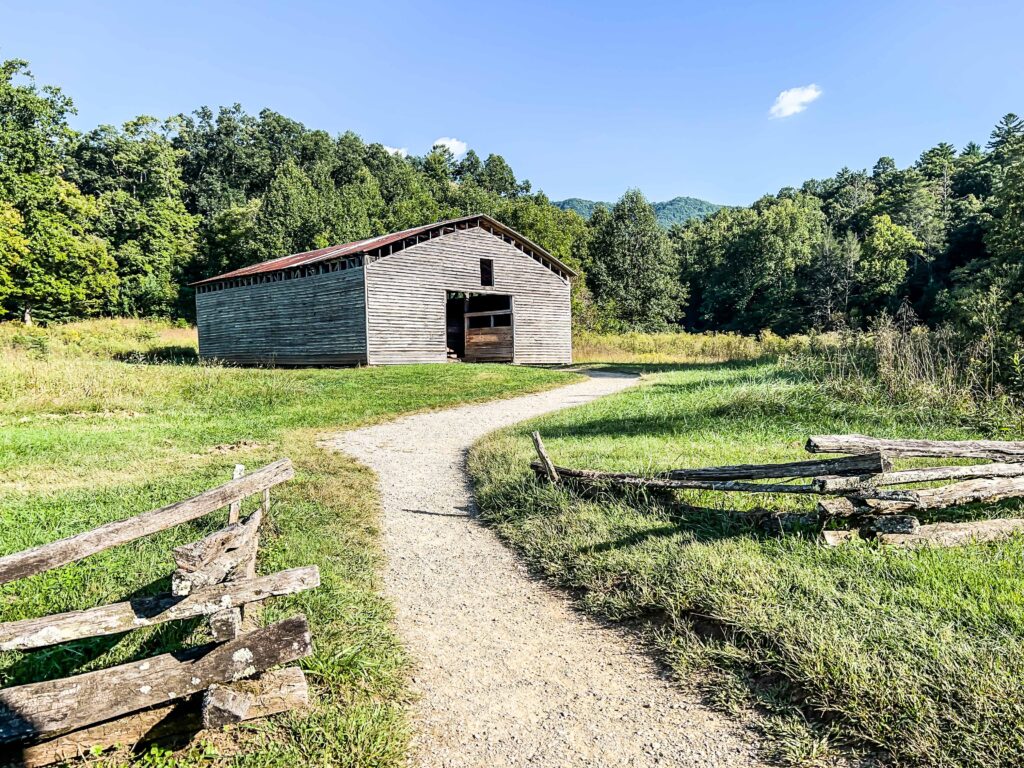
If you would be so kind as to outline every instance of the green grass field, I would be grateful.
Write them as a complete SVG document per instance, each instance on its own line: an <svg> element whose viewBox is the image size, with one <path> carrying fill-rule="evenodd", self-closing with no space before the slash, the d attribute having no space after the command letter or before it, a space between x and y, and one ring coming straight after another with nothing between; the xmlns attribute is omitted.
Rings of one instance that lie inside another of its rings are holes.
<svg viewBox="0 0 1024 768"><path fill-rule="evenodd" d="M964 438L978 433L932 407L890 404L883 398L841 398L775 364L752 362L722 365L685 365L649 375L638 388L494 434L480 442L469 459L484 517L538 572L575 591L585 610L635 627L682 679L694 673L714 703L758 718L775 758L791 764L827 764L839 747L863 752L901 766L1018 766L1024 747L1024 537L1003 543L921 551L889 550L864 542L831 549L817 545L809 531L772 539L728 512L762 508L809 511L814 502L802 497L686 492L673 503L636 493L610 494L590 500L538 483L527 467L534 454L528 433L539 428L555 463L609 470L648 472L701 465L798 460L809 433L856 432L885 436ZM957 510L962 515L1020 516L1022 502L1011 501L996 508Z"/></svg>
<svg viewBox="0 0 1024 768"><path fill-rule="evenodd" d="M406 742L406 659L390 628L391 609L378 590L377 500L371 473L345 458L315 447L320 435L404 413L544 389L574 379L573 374L495 365L411 366L339 370L238 369L196 365L194 331L138 321L95 321L43 330L0 324L0 555L43 543L190 496L227 480L236 462L254 468L286 455L296 464L296 479L276 488L260 552L260 573L311 563L321 567L322 586L314 591L268 602L267 621L304 611L310 618L316 653L302 663L315 693L315 706L310 714L245 725L173 758L185 765L220 763L253 766L386 766L399 764ZM29 579L0 586L0 622L71 610L167 591L173 566L169 550L225 524L224 512ZM205 627L197 620L25 653L0 653L0 687L92 670L205 640ZM145 765L171 765L170 758L161 752L139 757Z"/></svg>

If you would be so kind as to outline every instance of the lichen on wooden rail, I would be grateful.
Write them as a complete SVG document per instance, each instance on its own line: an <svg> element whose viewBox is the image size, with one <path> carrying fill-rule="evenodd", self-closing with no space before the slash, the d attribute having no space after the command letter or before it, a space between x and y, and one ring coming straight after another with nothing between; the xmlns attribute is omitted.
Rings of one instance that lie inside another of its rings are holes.
<svg viewBox="0 0 1024 768"><path fill-rule="evenodd" d="M897 472L883 472L882 474L845 477L831 475L813 478L812 484L825 492L841 492L848 489L850 493L860 489L885 485L906 485L913 482L933 482L937 480L952 480L968 477L1016 477L1024 475L1024 462L976 464L964 467L922 467L918 469L903 469Z"/></svg>
<svg viewBox="0 0 1024 768"><path fill-rule="evenodd" d="M1024 496L1024 476L974 479L939 487L905 491L910 495L906 501L881 497L875 499L869 494L856 494L852 497L860 504L877 513L897 513L911 509L929 510L945 508L979 502L992 502L1004 499Z"/></svg>
<svg viewBox="0 0 1024 768"><path fill-rule="evenodd" d="M306 617L298 616L252 632L227 643L180 654L168 654L58 680L33 683L0 690L0 743L4 744L80 728L197 693L218 682L237 681L277 665L309 655L313 650Z"/></svg>
<svg viewBox="0 0 1024 768"><path fill-rule="evenodd" d="M66 678L0 689L0 745L20 742L18 766L39 766L81 755L83 743L89 750L188 729L192 725L214 727L295 708L308 702L308 690L301 670L293 669L280 676L270 673L254 685L240 687L237 681L311 653L311 638L305 617L296 617L265 628L255 628L260 600L297 592L319 586L319 568L308 566L257 577L255 571L260 524L270 513L270 488L294 476L291 461L284 459L247 475L238 464L232 481L183 501L52 543L0 558L0 583L57 567L229 506L229 525L201 540L174 550L177 569L172 578L172 593L61 614L0 624L0 651L26 650L89 637L115 634L170 621L208 615L215 644ZM242 498L261 492L260 507L245 522L238 522ZM183 698L194 703L199 692L207 690L201 710L167 703ZM1 764L11 750L0 749Z"/></svg>
<svg viewBox="0 0 1024 768"><path fill-rule="evenodd" d="M1024 534L1024 519L994 519L981 521L954 523L938 523L920 526L914 533L881 533L877 538L882 544L899 547L947 547L975 543L982 543L1003 540L1019 534Z"/></svg>
<svg viewBox="0 0 1024 768"><path fill-rule="evenodd" d="M878 451L856 456L772 464L760 464L721 466L687 469L677 469L661 473L657 476L675 480L748 480L782 478L815 477L826 475L844 476L849 475L861 476L886 472L892 468L892 462Z"/></svg>
<svg viewBox="0 0 1024 768"><path fill-rule="evenodd" d="M86 754L123 745L136 745L192 733L213 725L204 720L204 710L197 695L188 699L167 704L64 734L40 743L19 747L17 762L5 762L0 757L0 767L37 768L59 762L73 760ZM215 685L217 689L239 691L252 697L251 704L242 720L246 721L304 708L309 704L308 685L301 669L296 666L266 671L254 679Z"/></svg>
<svg viewBox="0 0 1024 768"><path fill-rule="evenodd" d="M854 476L823 476L815 478L811 483L821 490L831 492L854 491L870 487L889 486L953 479L1007 477L1024 476L1024 462L992 463L975 465L917 468L870 475Z"/></svg>
<svg viewBox="0 0 1024 768"><path fill-rule="evenodd" d="M258 509L244 521L236 522L214 532L200 540L180 546L171 551L178 570L185 572L194 572L202 570L227 551L241 547L250 539L262 523L263 515L262 509Z"/></svg>
<svg viewBox="0 0 1024 768"><path fill-rule="evenodd" d="M819 490L814 484L763 483L748 481L678 480L661 477L647 477L626 473L603 472L595 470L570 468L554 465L561 482L569 481L584 486L613 486L636 487L654 490L701 490L723 492L798 494L824 495L830 492ZM909 492L866 489L864 494L894 502L915 500ZM545 473L544 466L535 460L531 466L537 474Z"/></svg>
<svg viewBox="0 0 1024 768"><path fill-rule="evenodd" d="M179 567L172 576L172 594L178 596L188 595L197 588L221 582L230 574L246 570L255 557L259 539L259 527L263 519L263 509L257 509L247 520L230 525L198 542L174 549L174 558Z"/></svg>
<svg viewBox="0 0 1024 768"><path fill-rule="evenodd" d="M774 484L734 481L720 481L676 480L659 477L646 477L625 473L615 473L584 469L575 469L555 465L554 469L562 482L567 480L584 485L614 485L662 490L705 490L729 492L785 493L798 494L819 494L810 484L794 485L778 483ZM538 461L530 464L538 474L544 472L544 467Z"/></svg>

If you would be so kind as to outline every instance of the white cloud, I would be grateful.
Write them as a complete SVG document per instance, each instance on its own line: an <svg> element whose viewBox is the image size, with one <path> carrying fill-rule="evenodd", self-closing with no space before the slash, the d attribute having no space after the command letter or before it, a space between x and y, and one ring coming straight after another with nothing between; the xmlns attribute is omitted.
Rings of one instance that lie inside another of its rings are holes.
<svg viewBox="0 0 1024 768"><path fill-rule="evenodd" d="M466 153L468 146L466 142L452 137L440 137L433 142L433 146L442 145L447 147L452 153L455 158L459 158Z"/></svg>
<svg viewBox="0 0 1024 768"><path fill-rule="evenodd" d="M393 147L386 145L382 145L385 150L390 153L402 157L406 157L408 154L408 149L403 147L404 148L399 148Z"/></svg>
<svg viewBox="0 0 1024 768"><path fill-rule="evenodd" d="M823 92L821 88L815 84L788 89L781 92L777 97L769 112L771 118L784 118L804 111L809 105L820 97Z"/></svg>

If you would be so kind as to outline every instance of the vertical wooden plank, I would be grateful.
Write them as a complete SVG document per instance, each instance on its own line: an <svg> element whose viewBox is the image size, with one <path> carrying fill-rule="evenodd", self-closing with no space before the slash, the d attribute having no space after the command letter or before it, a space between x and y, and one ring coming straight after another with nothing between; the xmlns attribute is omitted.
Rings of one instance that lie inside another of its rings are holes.
<svg viewBox="0 0 1024 768"><path fill-rule="evenodd" d="M534 431L531 436L538 456L544 468L545 473L549 482L556 483L560 482L560 477L553 463L547 453L539 432Z"/></svg>
<svg viewBox="0 0 1024 768"><path fill-rule="evenodd" d="M445 291L489 292L513 296L512 358L518 363L567 363L571 358L571 310L569 282L483 227L475 226L406 249L372 264L366 270L368 356L373 364L447 361ZM495 285L489 289L480 285L479 258L493 258L495 269Z"/></svg>
<svg viewBox="0 0 1024 768"><path fill-rule="evenodd" d="M236 501L229 505L228 524L238 523L241 507L241 501ZM233 479L240 479L245 473L245 467L241 464L236 464L233 473Z"/></svg>
<svg viewBox="0 0 1024 768"><path fill-rule="evenodd" d="M262 613L262 607L258 602L241 607L241 631L249 631L256 628L259 624ZM253 542L251 556L244 564L240 565L234 578L242 580L255 578L256 573L256 565L260 535L258 531ZM262 494L261 511L264 521L269 520L270 502L270 494L267 492Z"/></svg>
<svg viewBox="0 0 1024 768"><path fill-rule="evenodd" d="M209 621L210 630L215 641L222 642L227 642L237 637L242 633L244 608L239 607L219 612L210 616ZM237 568L238 572L233 580L238 580L242 578L252 578L255 574L255 557L256 547L253 546L253 556ZM233 524L239 521L241 506L241 502L235 502L229 506L228 524ZM241 464L236 464L234 468L234 479L243 476L246 468ZM258 542L259 533L257 531L255 541ZM263 497L267 498L270 494L264 492Z"/></svg>
<svg viewBox="0 0 1024 768"><path fill-rule="evenodd" d="M250 579L255 576L259 537L259 533L257 532L255 543L252 549L252 554L245 566L244 572L240 572L239 578ZM262 516L264 521L269 520L270 504L270 496L269 489L262 494L261 507Z"/></svg>
<svg viewBox="0 0 1024 768"><path fill-rule="evenodd" d="M247 364L286 361L290 363L351 364L365 361L365 292L362 269L348 269L304 276L290 273L275 281L196 294L197 320L203 357Z"/></svg>

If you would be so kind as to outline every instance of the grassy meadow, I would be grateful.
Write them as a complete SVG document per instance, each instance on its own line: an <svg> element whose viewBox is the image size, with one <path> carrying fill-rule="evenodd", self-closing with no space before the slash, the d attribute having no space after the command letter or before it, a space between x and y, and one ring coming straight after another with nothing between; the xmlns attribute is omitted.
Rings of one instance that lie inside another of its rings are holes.
<svg viewBox="0 0 1024 768"><path fill-rule="evenodd" d="M665 364L728 362L758 360L805 351L811 342L807 336L780 337L769 331L764 331L758 336L747 336L730 332L683 333L677 332L649 333L640 332L607 333L580 331L574 334L574 361L581 364L602 363L654 365Z"/></svg>
<svg viewBox="0 0 1024 768"><path fill-rule="evenodd" d="M404 413L539 390L572 380L574 374L497 365L410 366L335 370L242 369L195 364L195 331L142 321L92 321L42 329L0 324L0 555L21 550L181 499L229 479L235 462L254 468L286 455L296 464L296 479L272 490L272 510L260 550L260 573L311 563L321 567L322 586L314 591L268 602L267 621L304 611L310 619L316 653L303 662L316 702L309 714L246 724L173 758L183 765L228 764L246 766L398 766L406 744L406 659L390 628L391 608L378 591L377 499L372 474L350 460L315 447L320 435ZM173 566L169 550L225 524L223 512L32 578L0 586L0 621L33 617L167 591ZM113 637L91 639L30 652L0 653L0 687L87 671L204 641L205 627L196 621L174 623ZM108 766L134 759L148 765L170 765L170 758L159 750L140 756L105 756Z"/></svg>
<svg viewBox="0 0 1024 768"><path fill-rule="evenodd" d="M735 514L757 508L810 512L814 501L798 496L685 492L668 501L638 492L610 493L588 499L538 483L527 467L534 456L528 432L539 429L556 464L649 473L678 467L799 460L807 434L837 432L928 438L1015 437L1016 433L992 430L922 396L901 401L883 388L837 389L808 375L802 367L769 361L664 363L681 355L648 339L660 365L633 369L649 373L640 385L620 394L495 433L477 444L469 459L484 519L539 573L574 591L586 611L634 627L681 679L693 675L716 705L754 717L767 735L771 757L789 765L825 765L852 754L887 764L929 766L1016 766L1024 746L1024 537L1001 543L919 551L889 550L864 541L830 549L816 544L812 530L770 537ZM1024 515L1022 501L1007 501L997 507L960 509L948 516ZM610 355L618 343L632 363L637 343L610 340ZM675 338L676 348L694 342Z"/></svg>

